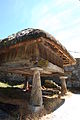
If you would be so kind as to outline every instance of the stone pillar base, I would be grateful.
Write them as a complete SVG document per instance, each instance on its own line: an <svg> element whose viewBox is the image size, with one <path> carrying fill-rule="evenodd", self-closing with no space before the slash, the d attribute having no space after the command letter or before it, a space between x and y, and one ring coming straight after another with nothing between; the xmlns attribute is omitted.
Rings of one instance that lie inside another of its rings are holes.
<svg viewBox="0 0 80 120"><path fill-rule="evenodd" d="M29 110L32 112L36 112L34 113L41 111L44 107L44 105L40 106L37 106L29 105Z"/></svg>

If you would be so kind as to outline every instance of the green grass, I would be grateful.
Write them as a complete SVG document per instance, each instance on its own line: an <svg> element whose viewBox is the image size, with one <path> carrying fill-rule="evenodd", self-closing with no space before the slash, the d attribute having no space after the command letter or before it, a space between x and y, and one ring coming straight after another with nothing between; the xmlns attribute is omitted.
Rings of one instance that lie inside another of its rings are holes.
<svg viewBox="0 0 80 120"><path fill-rule="evenodd" d="M21 84L19 85L12 86L15 88L23 88L24 84Z"/></svg>
<svg viewBox="0 0 80 120"><path fill-rule="evenodd" d="M11 87L11 86L6 83L0 82L0 87L4 88Z"/></svg>
<svg viewBox="0 0 80 120"><path fill-rule="evenodd" d="M12 86L7 83L0 82L0 87L3 88L12 87ZM21 85L14 85L13 87L16 88L23 88L24 84L19 84Z"/></svg>

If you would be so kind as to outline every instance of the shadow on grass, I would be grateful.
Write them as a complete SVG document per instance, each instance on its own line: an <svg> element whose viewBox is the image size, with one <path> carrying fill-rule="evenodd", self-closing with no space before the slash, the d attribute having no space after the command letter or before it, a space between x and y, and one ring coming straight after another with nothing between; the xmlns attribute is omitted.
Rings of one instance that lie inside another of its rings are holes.
<svg viewBox="0 0 80 120"><path fill-rule="evenodd" d="M12 119L13 116L14 119L18 118L19 112L19 106L10 104L5 104L0 102L0 120L4 120L7 119L5 120L9 119L7 120Z"/></svg>
<svg viewBox="0 0 80 120"><path fill-rule="evenodd" d="M0 88L0 120L2 120L2 118L5 118L3 120L5 120L6 117L6 120L17 120L18 117L20 117L20 113L21 115L20 110L21 106L25 107L26 106L27 107L28 102L30 98L30 93L22 90L23 89L15 88L8 87L6 88Z"/></svg>
<svg viewBox="0 0 80 120"><path fill-rule="evenodd" d="M29 92L28 90L28 92L24 91L23 90L19 88L8 87L6 88L0 88L0 97L4 97L5 98L6 97L11 98L14 99L12 98L18 99L16 98L21 99L28 99L30 95Z"/></svg>

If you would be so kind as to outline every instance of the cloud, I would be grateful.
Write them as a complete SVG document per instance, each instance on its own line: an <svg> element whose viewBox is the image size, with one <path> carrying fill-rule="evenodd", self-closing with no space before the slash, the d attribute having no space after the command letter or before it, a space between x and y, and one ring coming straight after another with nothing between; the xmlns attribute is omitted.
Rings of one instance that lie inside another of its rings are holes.
<svg viewBox="0 0 80 120"><path fill-rule="evenodd" d="M57 0L56 3L56 5L61 6L59 5L63 6L69 3L70 4L74 4L78 6L80 6L80 1L78 0Z"/></svg>
<svg viewBox="0 0 80 120"><path fill-rule="evenodd" d="M43 5L45 4L41 5L43 6L39 5L32 10L32 15L31 20L32 18L32 24L36 27L37 27L48 30L49 31L52 33L52 32L57 30L65 28L64 27L63 22L65 21L62 21L68 19L69 16L71 16L72 12L73 9L71 8L67 8L67 9L63 11L64 10L58 11L55 15L54 6L55 5L48 6L47 4ZM57 1L56 4L58 4ZM65 0L61 0L63 1Z"/></svg>
<svg viewBox="0 0 80 120"><path fill-rule="evenodd" d="M56 30L61 27L61 23L59 19L55 16L51 14L46 15L45 17L38 21L37 25L35 25L39 28L45 29L46 30L52 32Z"/></svg>
<svg viewBox="0 0 80 120"><path fill-rule="evenodd" d="M48 2L49 6L51 4L50 8L47 4L47 3L42 5L41 4L37 6L37 7L33 9L32 16L32 20L33 26L35 26L37 28L43 29L52 34L53 34L53 36L61 42L68 50L72 50L73 51L75 50L80 51L79 47L80 41L79 43L80 37L79 33L80 29L80 20L79 16L72 16L75 15L78 10L76 11L75 0L68 0L66 3L66 0L59 0L54 3L56 4L49 3ZM77 54L77 56L80 56L80 54L79 54L75 53L75 57L76 55ZM67 5L67 8L62 5ZM57 7L59 11L55 8L55 6ZM54 11L54 7L55 9L57 11L57 12ZM61 9L62 6L65 9ZM68 8L68 4L70 4L69 6ZM35 15L35 19L34 17ZM73 54L72 52L71 54Z"/></svg>
<svg viewBox="0 0 80 120"><path fill-rule="evenodd" d="M73 29L68 30L64 30L57 33L56 36L57 39L60 39L65 41L65 39L67 43L69 40L74 38L78 36L80 37L79 32L79 30L80 28L78 27Z"/></svg>
<svg viewBox="0 0 80 120"><path fill-rule="evenodd" d="M76 24L80 24L80 18L79 18L75 20L74 20L72 24L75 25Z"/></svg>
<svg viewBox="0 0 80 120"><path fill-rule="evenodd" d="M38 6L38 9L36 8L33 10L32 15L32 22L34 26L35 24L35 28L36 27L50 31L51 33L56 30L60 29L64 26L63 25L60 19L59 20L59 16L61 16L62 14L62 16L66 14L67 12L67 14L71 12L69 11L67 11L67 10L63 12L63 11L56 15L55 16L54 12L49 12L49 10L47 6L45 4L42 8L42 11L41 9L39 13L39 10L38 11L39 8Z"/></svg>
<svg viewBox="0 0 80 120"><path fill-rule="evenodd" d="M68 1L64 0L57 0L56 5L59 6L61 5L62 6L68 3L69 1L69 3L73 0L66 0Z"/></svg>
<svg viewBox="0 0 80 120"><path fill-rule="evenodd" d="M79 33L80 26L78 26L74 29L66 30L60 32L56 35L56 39L57 39L70 51L74 51L70 53L75 57L80 57L80 34ZM79 52L79 53L74 53L75 51L78 52Z"/></svg>

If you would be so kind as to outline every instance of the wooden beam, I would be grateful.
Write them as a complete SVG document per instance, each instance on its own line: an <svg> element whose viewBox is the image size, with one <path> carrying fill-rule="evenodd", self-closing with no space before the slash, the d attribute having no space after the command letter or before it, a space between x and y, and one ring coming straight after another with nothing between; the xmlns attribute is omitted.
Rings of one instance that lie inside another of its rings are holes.
<svg viewBox="0 0 80 120"><path fill-rule="evenodd" d="M57 65L61 67L63 67L63 60L53 51L47 46L44 45L44 43L40 43L39 45L40 57L45 59L52 63Z"/></svg>
<svg viewBox="0 0 80 120"><path fill-rule="evenodd" d="M54 46L56 46L57 50L58 48L60 52L64 54L62 55L65 55L67 60L68 58L71 62L70 65L72 62L73 66L76 62L76 60L71 56L70 55L66 49L65 48L63 49L62 45L57 44L55 40L55 43L53 40L47 39L48 40L46 41Z"/></svg>
<svg viewBox="0 0 80 120"><path fill-rule="evenodd" d="M64 69L60 67L49 62L47 67L45 68L46 70L56 73L54 72L60 73L64 73Z"/></svg>
<svg viewBox="0 0 80 120"><path fill-rule="evenodd" d="M12 67L2 66L0 67L0 71L6 72L10 73L21 74L29 76L32 76L33 74L34 69L37 68L39 69L41 75L48 75L57 74L55 73L60 74L64 74L64 69L60 67L49 62L48 63L48 64L45 68L44 66L40 67L30 67L32 68L28 67L16 67L18 66Z"/></svg>

